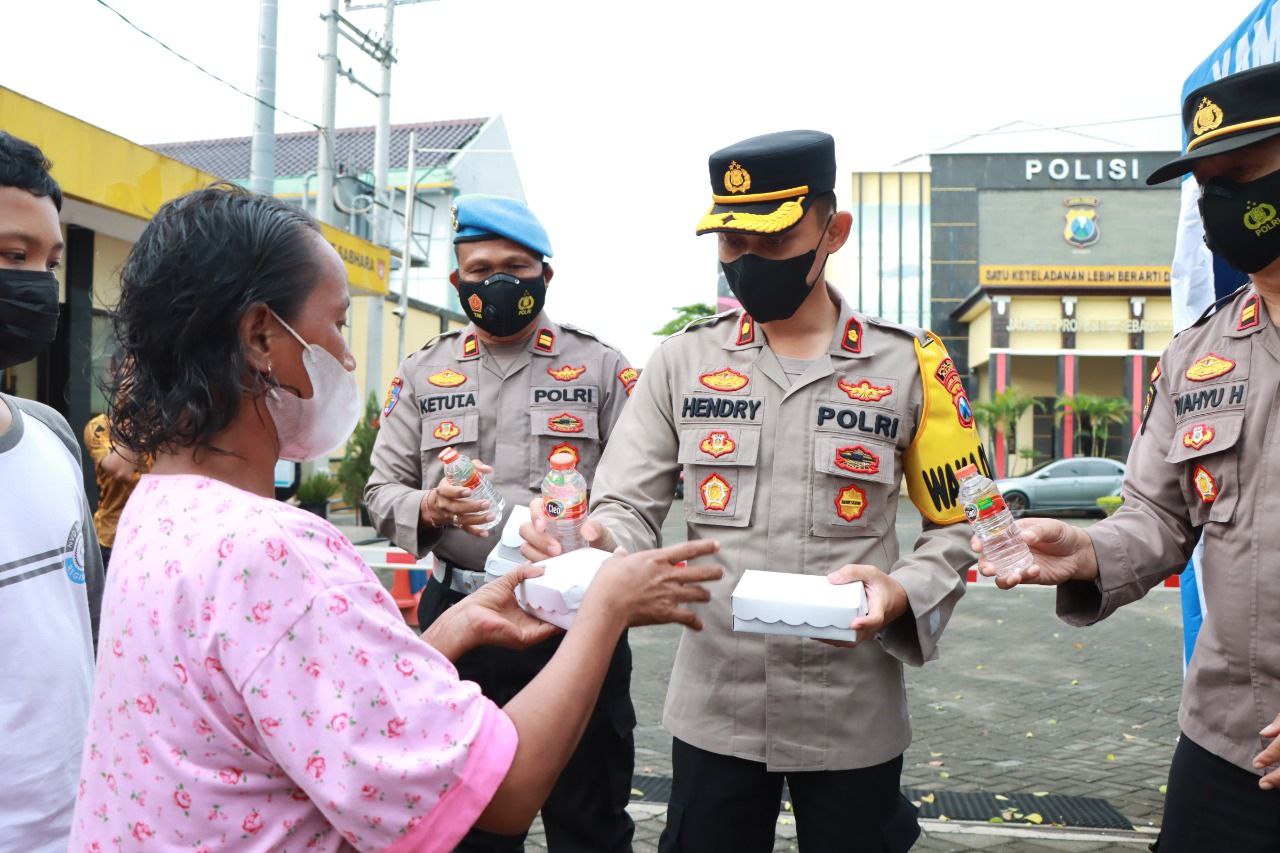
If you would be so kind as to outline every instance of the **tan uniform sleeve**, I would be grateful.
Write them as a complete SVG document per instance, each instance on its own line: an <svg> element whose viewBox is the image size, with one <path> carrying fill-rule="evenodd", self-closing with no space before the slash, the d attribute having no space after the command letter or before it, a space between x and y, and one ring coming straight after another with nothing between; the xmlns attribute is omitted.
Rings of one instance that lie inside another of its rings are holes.
<svg viewBox="0 0 1280 853"><path fill-rule="evenodd" d="M438 543L443 530L426 526L421 523L420 505L425 491L421 478L421 420L413 382L411 358L400 364L397 378L403 382L398 401L388 416L385 404L371 458L373 470L364 492L364 499L375 529L398 546L420 558Z"/></svg>
<svg viewBox="0 0 1280 853"><path fill-rule="evenodd" d="M628 383L624 377L624 371L630 370L630 364L622 354L611 349L607 350L602 362L607 373L603 379L601 393L602 401L599 411L599 438L602 443L607 444L613 431L620 419L624 408L629 398L628 389L634 390L634 382Z"/></svg>
<svg viewBox="0 0 1280 853"><path fill-rule="evenodd" d="M1099 576L1096 582L1068 582L1057 589L1057 614L1072 625L1088 625L1107 617L1120 607L1138 599L1169 576L1184 570L1198 539L1198 531L1190 522L1180 483L1181 466L1164 461L1174 438L1174 416L1165 377L1158 374L1152 385L1152 404L1142 427L1131 446L1123 486L1124 503L1117 513L1087 529L1097 556Z"/></svg>
<svg viewBox="0 0 1280 853"><path fill-rule="evenodd" d="M602 524L611 532L617 544L633 552L660 546L662 524L671 505L680 468L678 461L678 438L672 414L670 395L670 373L663 347L658 348L634 388L629 402L621 383L615 391L627 405L617 404L623 410L611 434L596 472L591 499L591 519ZM626 366L620 362L619 372Z"/></svg>
<svg viewBox="0 0 1280 853"><path fill-rule="evenodd" d="M942 342L931 334L929 345L914 343L920 378L921 410L917 431L902 461L909 494L923 518L922 533L910 553L900 558L888 571L907 593L909 610L883 630L881 639L884 649L907 665L918 666L937 657L937 643L958 601L965 594L967 569L977 561L968 544L972 533L951 486L956 469L971 462L987 468L976 429L960 422L960 407L954 395L964 391L958 384L950 387L938 378L941 369L950 359Z"/></svg>

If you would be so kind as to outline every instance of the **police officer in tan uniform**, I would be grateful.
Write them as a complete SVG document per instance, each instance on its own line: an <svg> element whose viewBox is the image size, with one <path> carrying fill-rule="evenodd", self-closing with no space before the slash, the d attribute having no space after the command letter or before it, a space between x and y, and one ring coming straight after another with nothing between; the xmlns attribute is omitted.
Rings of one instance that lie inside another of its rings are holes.
<svg viewBox="0 0 1280 853"><path fill-rule="evenodd" d="M430 579L421 599L419 618L423 627L484 582L484 563L497 538L477 527L492 518L489 508L446 480L438 453L447 446L492 465L490 477L510 508L537 496L552 453L571 452L588 483L634 385L634 372L621 353L582 330L553 322L542 309L552 269L544 260L552 254L546 232L523 202L495 196L465 195L457 198L454 226L458 268L450 277L472 322L466 328L441 335L402 363L387 395L372 459L374 469L364 496L377 530L418 557L433 551L441 571ZM597 708L578 748L542 810L550 850L589 853L629 851L634 826L626 812L634 758L632 730L636 721L629 693L631 654L624 636L614 656ZM505 704L537 674L559 645L559 639L522 651L485 647L464 656L456 665L462 678L474 681L498 704ZM466 851L523 850L523 840L474 831L458 849Z"/></svg>
<svg viewBox="0 0 1280 853"><path fill-rule="evenodd" d="M1037 560L1027 573L997 580L1003 588L1026 582L1058 585L1057 614L1072 625L1092 625L1184 569L1198 540L1203 543L1203 590L1208 612L1186 675L1179 719L1182 735L1173 756L1158 851L1280 851L1280 558L1280 488L1280 239L1280 63L1228 76L1192 92L1182 106L1188 144L1183 156L1157 169L1147 180L1154 184L1192 172L1201 189L1200 209L1208 247L1236 268L1250 274L1251 283L1221 301L1169 345L1151 375L1143 422L1130 451L1120 511L1090 528L1081 530L1050 519L1023 520L1020 526Z"/></svg>
<svg viewBox="0 0 1280 853"><path fill-rule="evenodd" d="M719 540L725 573L702 612L705 629L681 636L663 720L674 736L672 792L661 851L749 853L772 850L783 780L789 783L801 851L907 850L919 835L915 809L900 793L901 756L911 740L902 668L935 658L939 637L965 587L962 571L973 562L967 525L956 501L956 470L973 462L988 470L964 387L941 341L930 333L855 312L823 278L825 262L848 239L852 217L836 210L834 142L825 132L791 131L744 140L710 156L713 205L697 226L698 234L717 233L722 269L743 307L694 324L664 342L649 362L597 472L587 533L602 548L648 549L658 541L678 475L684 473L684 512L689 538ZM871 613L855 622L861 640L855 645L732 632L730 592L748 568L831 576L833 583L866 582ZM900 555L894 524L903 478L925 521L913 551ZM555 548L540 530L536 521L524 530L531 558Z"/></svg>

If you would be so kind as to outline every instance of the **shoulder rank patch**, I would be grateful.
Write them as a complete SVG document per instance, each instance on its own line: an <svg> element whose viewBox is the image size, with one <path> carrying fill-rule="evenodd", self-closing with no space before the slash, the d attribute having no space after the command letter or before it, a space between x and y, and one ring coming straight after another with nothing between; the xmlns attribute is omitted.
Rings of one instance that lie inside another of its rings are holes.
<svg viewBox="0 0 1280 853"><path fill-rule="evenodd" d="M580 454L577 448L573 445L567 442L562 442L551 449L547 456L548 466L552 457L559 453L565 453L571 456L575 467L580 464Z"/></svg>
<svg viewBox="0 0 1280 853"><path fill-rule="evenodd" d="M731 368L725 367L719 371L700 375L699 380L702 385L712 390L728 392L741 390L749 384L749 377Z"/></svg>
<svg viewBox="0 0 1280 853"><path fill-rule="evenodd" d="M584 429L584 425L582 419L566 412L562 412L549 418L547 423L549 428L554 432L563 433L581 433Z"/></svg>
<svg viewBox="0 0 1280 853"><path fill-rule="evenodd" d="M846 326L841 341L841 348L849 353L860 354L862 346L863 329L862 324L858 321L856 317L851 317Z"/></svg>
<svg viewBox="0 0 1280 853"><path fill-rule="evenodd" d="M432 435L437 439L443 441L448 441L454 438L460 434L460 429L451 421L447 420L441 422L433 432Z"/></svg>
<svg viewBox="0 0 1280 853"><path fill-rule="evenodd" d="M549 353L553 351L555 338L554 333L548 329L539 329L535 343L535 350L542 352Z"/></svg>
<svg viewBox="0 0 1280 853"><path fill-rule="evenodd" d="M403 379L399 377L395 377L391 382L384 400L384 405L382 411L382 418L389 417L398 403L402 392L403 384Z"/></svg>
<svg viewBox="0 0 1280 853"><path fill-rule="evenodd" d="M700 442L699 449L713 458L718 458L736 451L736 443L726 431L717 430L709 433Z"/></svg>
<svg viewBox="0 0 1280 853"><path fill-rule="evenodd" d="M867 505L866 493L855 485L851 484L840 489L834 501L836 514L842 519L850 522L860 518L864 513Z"/></svg>
<svg viewBox="0 0 1280 853"><path fill-rule="evenodd" d="M585 365L575 368L567 364L559 368L547 368L547 373L556 380L563 382L570 382L580 377L586 370Z"/></svg>
<svg viewBox="0 0 1280 853"><path fill-rule="evenodd" d="M1230 373L1236 366L1235 362L1210 352L1195 362L1185 373L1187 379L1199 382L1207 381Z"/></svg>
<svg viewBox="0 0 1280 853"><path fill-rule="evenodd" d="M727 508L732 492L732 486L717 473L713 473L699 484L700 497L704 510L722 512Z"/></svg>
<svg viewBox="0 0 1280 853"><path fill-rule="evenodd" d="M838 468L852 473L873 474L880 472L880 457L862 445L836 447L834 463Z"/></svg>
<svg viewBox="0 0 1280 853"><path fill-rule="evenodd" d="M839 389L845 393L850 399L865 402L878 402L892 393L892 386L877 386L864 379L852 384L847 382L843 379L838 379L837 384Z"/></svg>
<svg viewBox="0 0 1280 853"><path fill-rule="evenodd" d="M1184 446L1195 450L1199 450L1211 443L1215 436L1215 431L1209 426L1205 424L1197 424L1184 434L1182 441Z"/></svg>
<svg viewBox="0 0 1280 853"><path fill-rule="evenodd" d="M741 346L747 345L753 343L755 335L755 328L754 321L749 315L744 314L741 318L738 328L738 333L736 345Z"/></svg>
<svg viewBox="0 0 1280 853"><path fill-rule="evenodd" d="M464 384L467 380L466 376L450 368L449 368L431 375L428 378L429 383L438 387L453 388Z"/></svg>
<svg viewBox="0 0 1280 853"><path fill-rule="evenodd" d="M623 386L626 394L629 398L639 377L639 371L635 368L630 366L625 368L618 373L617 377Z"/></svg>
<svg viewBox="0 0 1280 853"><path fill-rule="evenodd" d="M1212 475L1201 465L1197 465L1193 473L1193 483L1203 504L1213 503L1218 495L1218 485Z"/></svg>
<svg viewBox="0 0 1280 853"><path fill-rule="evenodd" d="M1259 312L1259 296L1255 294L1246 300L1242 308L1237 327L1237 332L1258 326L1260 321Z"/></svg>
<svg viewBox="0 0 1280 853"><path fill-rule="evenodd" d="M973 416L972 409L957 370L951 358L945 357L934 372L934 378L945 388L951 399L961 426L967 429L973 426Z"/></svg>
<svg viewBox="0 0 1280 853"><path fill-rule="evenodd" d="M479 353L478 339L475 333L471 333L466 336L463 342L463 357L473 357Z"/></svg>

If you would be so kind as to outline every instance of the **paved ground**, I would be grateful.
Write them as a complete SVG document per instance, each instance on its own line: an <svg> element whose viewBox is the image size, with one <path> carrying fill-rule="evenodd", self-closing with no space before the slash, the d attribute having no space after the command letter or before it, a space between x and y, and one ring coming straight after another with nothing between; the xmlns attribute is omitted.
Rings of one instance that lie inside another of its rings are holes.
<svg viewBox="0 0 1280 853"><path fill-rule="evenodd" d="M1181 684L1179 605L1175 593L1159 590L1104 623L1089 629L1073 629L1053 618L1053 592L1039 588L1006 592L980 585L971 587L943 637L940 659L906 676L915 737L905 757L903 786L936 792L1047 793L1105 798L1137 827L1152 833L1159 824L1167 768L1177 736L1176 712ZM653 628L631 632L634 659L633 694L638 715L636 773L647 775L670 775L670 737L661 726L661 710L680 629ZM1153 836L1076 833L1061 829L963 824L929 820L916 850L1078 851L1143 849ZM634 805L636 852L655 851L665 814L661 806ZM905 552L920 529L913 508L904 501L897 530ZM786 816L780 818L775 850L796 850L794 826ZM675 506L667 527L668 542L683 538L680 505ZM536 824L527 849L546 849Z"/></svg>

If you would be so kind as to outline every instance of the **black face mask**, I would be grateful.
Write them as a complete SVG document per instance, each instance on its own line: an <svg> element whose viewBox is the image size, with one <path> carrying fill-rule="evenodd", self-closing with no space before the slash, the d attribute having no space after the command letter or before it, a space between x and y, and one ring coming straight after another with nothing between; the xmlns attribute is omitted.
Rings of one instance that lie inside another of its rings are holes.
<svg viewBox="0 0 1280 853"><path fill-rule="evenodd" d="M1216 177L1205 182L1199 204L1205 232L1205 242L1211 251L1221 256L1234 267L1246 273L1254 273L1266 267L1280 257L1280 170L1249 182L1236 184Z"/></svg>
<svg viewBox="0 0 1280 853"><path fill-rule="evenodd" d="M0 270L0 369L26 362L43 352L56 336L59 311L57 279L53 273L21 270Z"/></svg>
<svg viewBox="0 0 1280 853"><path fill-rule="evenodd" d="M807 278L817 256L816 248L798 257L776 260L768 259L752 254L745 254L728 263L720 263L731 291L754 321L765 323L790 318L807 298L813 285ZM825 257L814 282L821 280L826 261ZM818 245L825 239L829 216Z"/></svg>
<svg viewBox="0 0 1280 853"><path fill-rule="evenodd" d="M543 275L522 279L506 273L498 273L480 282L469 282L458 278L458 288L463 310L479 328L496 337L506 337L516 334L538 316L545 302L546 284Z"/></svg>

